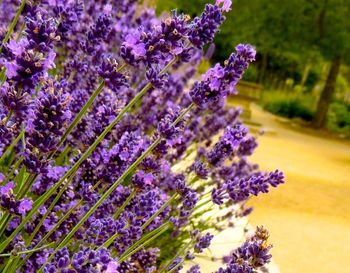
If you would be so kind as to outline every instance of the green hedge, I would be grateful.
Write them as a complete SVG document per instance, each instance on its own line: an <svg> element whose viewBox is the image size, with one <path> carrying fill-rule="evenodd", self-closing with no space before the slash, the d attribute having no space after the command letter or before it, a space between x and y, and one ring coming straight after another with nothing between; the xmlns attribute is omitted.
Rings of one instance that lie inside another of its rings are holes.
<svg viewBox="0 0 350 273"><path fill-rule="evenodd" d="M314 115L314 111L313 98L309 95L300 95L293 93L282 92L270 91L264 91L261 102L264 109L276 115L292 119L293 118L300 118L306 121L311 121Z"/></svg>

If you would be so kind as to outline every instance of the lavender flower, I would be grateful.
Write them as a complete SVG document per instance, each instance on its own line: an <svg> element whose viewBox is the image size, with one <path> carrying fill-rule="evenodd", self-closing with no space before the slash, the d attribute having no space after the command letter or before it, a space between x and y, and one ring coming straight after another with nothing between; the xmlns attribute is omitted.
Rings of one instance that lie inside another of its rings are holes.
<svg viewBox="0 0 350 273"><path fill-rule="evenodd" d="M16 195L13 193L15 187L13 182L9 182L5 185L0 187L0 206L1 208L6 210L12 214L19 215L25 215L26 213L27 212L31 210L33 202L32 200L26 198L19 200L16 199Z"/></svg>
<svg viewBox="0 0 350 273"><path fill-rule="evenodd" d="M225 61L225 66L223 67L218 64L213 68L210 69L203 77L203 81L197 82L191 90L190 93L192 100L200 107L211 106L216 103L219 103L230 94L236 93L235 87L243 75L244 71L248 68L250 62L252 62L255 58L255 49L249 45L238 45L236 48L237 53L231 55L229 59Z"/></svg>
<svg viewBox="0 0 350 273"><path fill-rule="evenodd" d="M215 5L207 4L204 11L200 17L196 17L191 24L189 35L189 39L194 46L201 48L206 44L212 42L215 35L218 31L220 26L223 22L225 18L222 13L223 9L219 8L219 6ZM226 7L225 11L228 9ZM220 3L220 1L217 2Z"/></svg>
<svg viewBox="0 0 350 273"><path fill-rule="evenodd" d="M188 273L201 273L199 265L195 265L191 267L187 272Z"/></svg>
<svg viewBox="0 0 350 273"><path fill-rule="evenodd" d="M34 172L38 172L40 157L39 153L47 153L55 150L57 144L69 119L71 114L68 108L70 97L64 91L62 84L58 83L54 84L52 81L48 81L39 95L37 99L26 129L27 133L27 138L26 165Z"/></svg>
<svg viewBox="0 0 350 273"><path fill-rule="evenodd" d="M237 249L231 253L228 263L227 267L225 269L221 268L216 273L234 273L239 272L246 273L255 272L260 269L261 269L268 263L269 263L272 256L269 254L269 250L273 247L271 245L267 245L267 241L266 230L262 228L257 228L255 235L250 238L242 245Z"/></svg>
<svg viewBox="0 0 350 273"><path fill-rule="evenodd" d="M72 258L70 258L70 254L67 248L58 251L53 260L50 264L45 266L44 272L49 273L56 272L57 270L65 272L73 272L77 271L84 272L92 272L98 268L99 272L104 273L118 273L118 264L117 260L113 259L110 254L106 249L102 249L98 251L94 251L88 248L82 248L78 252L74 254Z"/></svg>
<svg viewBox="0 0 350 273"><path fill-rule="evenodd" d="M226 12L230 11L231 9L232 1L230 0L217 0L216 3L219 7L220 4L222 4L222 10Z"/></svg>
<svg viewBox="0 0 350 273"><path fill-rule="evenodd" d="M207 154L207 158L210 164L217 166L223 163L225 159L232 155L235 149L239 146L241 141L243 140L249 130L241 124L238 124L234 127L227 127L223 136L210 152Z"/></svg>
<svg viewBox="0 0 350 273"><path fill-rule="evenodd" d="M105 81L108 87L112 89L113 91L118 92L121 87L128 86L127 80L125 76L117 71L118 69L118 64L116 60L107 58L103 60L102 64L99 66L97 70L99 74Z"/></svg>
<svg viewBox="0 0 350 273"><path fill-rule="evenodd" d="M23 119L28 113L29 105L31 101L30 95L28 93L24 92L25 93L20 93L14 86L10 85L6 82L0 89L0 99L2 104L6 110L6 114L13 113L16 118L20 120L24 120Z"/></svg>
<svg viewBox="0 0 350 273"><path fill-rule="evenodd" d="M195 252L200 253L202 253L204 249L208 248L210 246L211 240L212 240L214 236L208 233L203 236L198 236L196 239L196 243L194 247Z"/></svg>
<svg viewBox="0 0 350 273"><path fill-rule="evenodd" d="M72 273L80 272L120 273L168 271L180 272L184 258L192 260L210 246L214 236L207 232L213 229L220 231L235 225L238 219L247 215L252 210L244 205L249 197L267 192L285 181L281 171L266 173L247 160L258 144L239 120L240 109L230 109L224 104L227 96L236 93L235 86L255 57L255 49L249 45L237 45L236 50L223 65L217 64L203 75L202 80L191 85L202 59L212 55L212 48L204 58L203 46L212 41L231 6L231 0L217 0L215 4L207 4L202 15L191 22L189 16L173 11L170 16L158 19L153 9L140 9L137 0L124 0L112 1L51 0L47 1L27 1L8 42L2 45L0 63L6 76L0 90L0 204L2 212L0 235L0 252L13 254L19 251L26 252L13 270L17 272ZM270 259L266 230L260 229L227 258L228 265L217 272L254 272L261 269ZM6 21L15 15L15 7L20 2L4 0L0 5L6 10L0 17L0 39L5 37ZM212 202L228 206L228 212L206 221L203 216L212 206L203 206ZM188 273L200 273L200 266L193 266ZM1 255L3 264L10 264L7 255ZM216 135L222 131L224 135L215 143Z"/></svg>

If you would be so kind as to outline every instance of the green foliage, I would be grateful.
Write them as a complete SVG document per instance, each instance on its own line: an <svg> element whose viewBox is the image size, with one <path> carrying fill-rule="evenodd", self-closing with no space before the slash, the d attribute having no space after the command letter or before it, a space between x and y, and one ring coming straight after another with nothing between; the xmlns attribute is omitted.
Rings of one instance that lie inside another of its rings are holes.
<svg viewBox="0 0 350 273"><path fill-rule="evenodd" d="M304 93L292 92L294 93L279 91L265 91L260 102L264 109L276 115L290 119L299 118L305 121L311 121L314 115L315 109L315 99L313 95L308 93ZM332 132L342 134L349 137L350 135L350 105L347 104L341 101L336 101L331 103L327 118L327 128Z"/></svg>
<svg viewBox="0 0 350 273"><path fill-rule="evenodd" d="M258 78L258 70L257 66L252 65L252 66L249 67L246 71L243 77L243 80L246 81L252 82L256 82Z"/></svg>
<svg viewBox="0 0 350 273"><path fill-rule="evenodd" d="M203 58L198 67L198 74L202 75L203 74L207 72L207 71L210 67L210 62L208 60L204 59Z"/></svg>
<svg viewBox="0 0 350 273"><path fill-rule="evenodd" d="M319 72L313 69L309 72L309 74L305 82L306 91L311 92L313 87L315 86L320 79L321 76Z"/></svg>
<svg viewBox="0 0 350 273"><path fill-rule="evenodd" d="M288 118L300 118L306 121L311 121L313 117L314 113L314 99L311 95L307 94L299 94L295 92L291 93L274 91L265 91L262 97L261 103L264 109L276 115Z"/></svg>
<svg viewBox="0 0 350 273"><path fill-rule="evenodd" d="M350 105L346 105L345 103L339 102L333 102L330 106L330 107L327 118L327 126L331 131L344 134L348 136L350 136Z"/></svg>

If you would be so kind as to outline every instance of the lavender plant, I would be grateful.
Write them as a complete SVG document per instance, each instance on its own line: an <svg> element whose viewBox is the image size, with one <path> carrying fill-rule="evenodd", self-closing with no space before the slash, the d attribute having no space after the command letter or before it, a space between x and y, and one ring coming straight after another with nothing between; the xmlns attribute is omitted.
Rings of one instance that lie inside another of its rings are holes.
<svg viewBox="0 0 350 273"><path fill-rule="evenodd" d="M231 6L231 0L217 0L215 4L207 4L202 14L194 19L174 11L166 17L157 18L153 9L141 8L137 0L95 1L70 0L20 1L2 0L1 4L0 55L1 104L0 113L0 268L3 272L86 273L179 272L186 261L191 260L208 248L216 233L233 225L252 211L246 207L247 200L284 182L284 175L279 170L269 173L261 171L247 160L257 146L255 138L239 119L240 109L231 109L226 104L226 97L236 93L235 86L255 57L255 49L249 45L238 45L232 55L222 64L217 64L199 78L195 71L204 56L203 47L212 42ZM267 231L259 227L254 235L247 237L247 241L223 260L227 263L218 273L255 272L264 268L270 259ZM219 209L217 217L206 217L207 213ZM188 272L200 272L199 266L195 265Z"/></svg>

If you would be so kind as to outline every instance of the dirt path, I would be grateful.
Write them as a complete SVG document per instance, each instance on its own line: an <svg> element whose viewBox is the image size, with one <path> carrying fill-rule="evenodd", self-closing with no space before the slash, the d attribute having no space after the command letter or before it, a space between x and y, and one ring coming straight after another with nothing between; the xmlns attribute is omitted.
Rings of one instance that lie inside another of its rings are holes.
<svg viewBox="0 0 350 273"><path fill-rule="evenodd" d="M282 273L350 273L350 143L324 138L294 130L276 121L275 117L262 111L254 105L252 120L260 123L270 132L259 139L259 147L251 160L260 164L262 169L271 170L277 167L285 172L287 179L287 183L279 188L274 190L268 195L254 199L251 204L255 206L255 210L249 220L254 225L263 224L268 227L271 233L271 240L274 244L273 256Z"/></svg>

